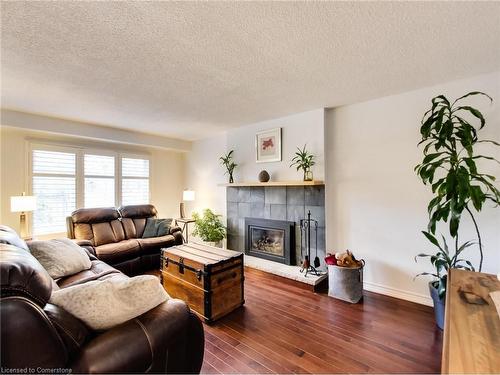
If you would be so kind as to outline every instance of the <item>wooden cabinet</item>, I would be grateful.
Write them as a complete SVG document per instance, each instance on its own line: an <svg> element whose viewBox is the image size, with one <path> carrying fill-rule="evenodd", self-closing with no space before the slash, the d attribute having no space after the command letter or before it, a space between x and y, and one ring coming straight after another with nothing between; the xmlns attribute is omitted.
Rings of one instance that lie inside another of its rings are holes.
<svg viewBox="0 0 500 375"><path fill-rule="evenodd" d="M500 373L500 320L494 304L488 292L500 290L500 282L495 275L452 269L449 276L446 300L445 324L442 359L442 373L482 373ZM473 293L465 292L472 289ZM476 303L470 303L474 298Z"/></svg>

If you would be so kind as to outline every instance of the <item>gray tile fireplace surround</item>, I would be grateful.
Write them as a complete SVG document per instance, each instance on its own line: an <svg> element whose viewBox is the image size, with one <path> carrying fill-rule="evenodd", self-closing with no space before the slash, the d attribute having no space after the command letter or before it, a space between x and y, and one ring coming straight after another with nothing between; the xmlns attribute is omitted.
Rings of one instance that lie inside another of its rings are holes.
<svg viewBox="0 0 500 375"><path fill-rule="evenodd" d="M318 220L318 255L321 261L322 269L324 269L325 243L325 191L324 186L292 186L284 187L271 186L267 187L227 187L227 245L229 249L245 252L245 217L292 221L296 223L296 264L300 266L300 248L301 240L299 222L306 217L308 211L311 210L311 218ZM316 240L312 230L311 241L311 255L313 259L315 255Z"/></svg>

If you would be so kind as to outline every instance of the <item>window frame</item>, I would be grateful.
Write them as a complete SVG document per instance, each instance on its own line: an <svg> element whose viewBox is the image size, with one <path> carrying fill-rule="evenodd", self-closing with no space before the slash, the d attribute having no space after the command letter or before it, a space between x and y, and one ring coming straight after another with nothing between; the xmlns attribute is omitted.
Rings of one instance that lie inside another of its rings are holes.
<svg viewBox="0 0 500 375"><path fill-rule="evenodd" d="M52 177L73 177L75 180L75 206L78 207L81 203L79 200L78 166L78 154L79 150L78 148L64 145L48 144L29 142L27 157L28 166L27 190L31 196L33 193L33 179L35 176ZM39 173L33 173L33 154L34 150L70 153L75 154L75 175L63 174ZM31 236L35 236L34 229L34 215L32 212L28 221L28 229ZM47 237L51 235L65 233L63 232L54 232L52 233L35 234L40 238Z"/></svg>
<svg viewBox="0 0 500 375"><path fill-rule="evenodd" d="M90 148L84 148L82 154L81 158L82 168L82 197L83 202L81 207L85 207L85 178L102 178L104 179L113 177L114 181L114 206L116 206L119 201L119 197L120 193L116 191L117 187L117 170L116 165L118 161L119 157L118 153L107 150L102 150ZM113 176L93 175L85 175L85 155L91 155L113 157L114 159L114 172Z"/></svg>
<svg viewBox="0 0 500 375"><path fill-rule="evenodd" d="M96 147L88 147L81 145L46 142L34 140L26 140L26 163L27 161L25 190L31 195L33 194L33 176L75 177L75 200L77 209L84 207L85 201L85 177L95 177L92 175L85 175L84 160L85 154L107 156L113 156L115 161L114 169L115 207L122 205L122 158L142 159L149 161L148 186L148 201L151 201L151 195L152 161L151 154L147 152L142 153L138 152L112 151ZM55 174L37 173L33 174L33 150L63 152L75 154L75 175ZM51 237L55 235L59 235L66 234L58 232L43 234L34 234L33 215L30 215L29 220L27 220L29 233L38 238ZM144 176L137 179L146 179ZM107 177L101 176L94 176L97 177ZM125 177L128 178L136 178L134 177Z"/></svg>
<svg viewBox="0 0 500 375"><path fill-rule="evenodd" d="M150 155L122 152L118 154L118 159L119 177L119 186L116 187L120 189L117 193L119 196L119 206L123 205L122 204L122 182L124 177L122 175L122 158L138 159L147 160L149 161L148 180L148 201L151 202L151 181L152 161ZM145 177L128 177L127 175L126 179L145 179Z"/></svg>

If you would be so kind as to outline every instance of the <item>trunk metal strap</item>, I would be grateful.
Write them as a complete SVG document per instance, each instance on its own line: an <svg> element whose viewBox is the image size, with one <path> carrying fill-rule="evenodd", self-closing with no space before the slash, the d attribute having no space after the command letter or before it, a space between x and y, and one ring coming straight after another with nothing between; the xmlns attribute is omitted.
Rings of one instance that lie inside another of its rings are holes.
<svg viewBox="0 0 500 375"><path fill-rule="evenodd" d="M196 269L192 267L185 264L184 263L184 258L180 257L178 262L168 258L169 257L164 257L164 267L168 267L170 262L171 263L177 265L179 268L179 273L183 274L184 273L184 269L186 269L195 273L198 280L201 280L202 276L206 276L209 274L208 273L200 269Z"/></svg>

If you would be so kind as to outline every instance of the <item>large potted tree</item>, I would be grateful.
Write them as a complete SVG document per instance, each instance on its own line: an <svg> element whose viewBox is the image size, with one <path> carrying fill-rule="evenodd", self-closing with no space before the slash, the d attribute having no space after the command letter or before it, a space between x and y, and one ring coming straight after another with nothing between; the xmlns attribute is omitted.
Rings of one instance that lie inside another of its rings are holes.
<svg viewBox="0 0 500 375"><path fill-rule="evenodd" d="M476 244L479 252L479 262L477 270L481 272L483 264L483 245L478 223L474 214L481 211L485 203L489 201L496 205L500 203L500 193L495 184L496 177L480 172L476 163L480 160L497 161L494 157L476 154L476 146L480 143L489 143L500 146L498 142L491 140L480 140L478 133L486 124L483 114L478 109L462 103L466 98L479 95L492 101L492 97L477 91L466 94L451 103L443 94L432 99L432 107L423 116L420 131L422 138L418 145L423 147L424 159L414 169L424 184L430 186L434 196L428 204L429 221L427 229L423 234L437 250L432 254L419 254L415 257L428 257L434 268L434 272L425 272L418 275L432 275L435 279L429 283L430 292L433 299L437 324L442 330L444 323L444 299L446 291L448 271L452 268L459 268L475 271L474 265L461 254L468 248ZM459 230L463 213L468 215L473 223L477 237L475 241L459 242ZM436 237L437 223L446 223L454 245L449 247L443 235L441 243Z"/></svg>

